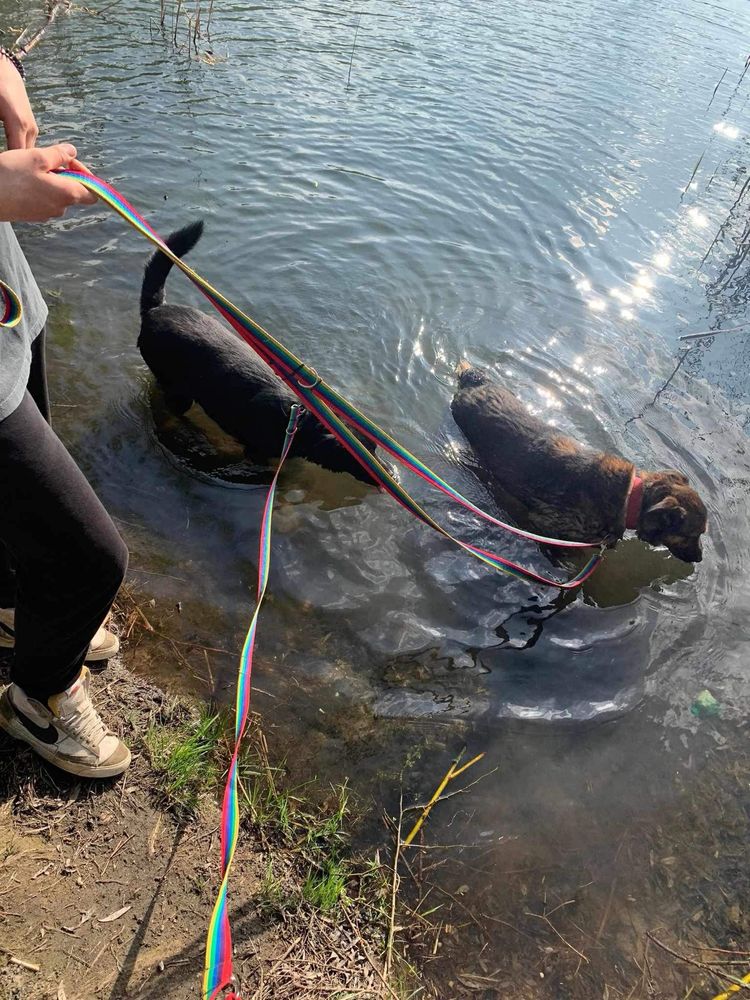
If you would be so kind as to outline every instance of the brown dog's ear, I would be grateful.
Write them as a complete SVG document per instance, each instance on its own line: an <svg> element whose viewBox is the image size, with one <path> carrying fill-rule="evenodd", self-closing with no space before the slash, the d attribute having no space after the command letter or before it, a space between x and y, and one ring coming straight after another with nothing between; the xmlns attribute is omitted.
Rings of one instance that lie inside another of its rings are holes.
<svg viewBox="0 0 750 1000"><path fill-rule="evenodd" d="M660 501L647 509L646 514L651 515L656 515L667 524L671 527L677 527L683 522L686 516L686 512L674 496L669 495Z"/></svg>
<svg viewBox="0 0 750 1000"><path fill-rule="evenodd" d="M663 475L674 481L678 482L683 485L688 485L689 481L687 476L676 470L668 469L663 471L662 475Z"/></svg>

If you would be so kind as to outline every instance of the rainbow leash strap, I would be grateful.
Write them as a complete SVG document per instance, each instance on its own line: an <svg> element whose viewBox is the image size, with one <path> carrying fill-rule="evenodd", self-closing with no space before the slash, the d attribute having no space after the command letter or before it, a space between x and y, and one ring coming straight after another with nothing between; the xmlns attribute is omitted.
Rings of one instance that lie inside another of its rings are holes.
<svg viewBox="0 0 750 1000"><path fill-rule="evenodd" d="M92 174L63 170L59 174L78 181L99 197L166 255L198 288L235 330L271 367L296 395L304 407L317 417L370 475L377 485L421 521L477 559L497 570L526 581L565 590L577 588L592 574L601 561L604 545L600 542L577 542L551 538L523 531L490 515L463 496L330 386L312 369L220 293L201 276L172 252L162 239L118 191ZM583 568L567 582L546 577L485 549L457 538L424 510L359 438L358 433L390 454L396 461L475 515L504 530L538 544L570 550L584 549L595 550Z"/></svg>
<svg viewBox="0 0 750 1000"><path fill-rule="evenodd" d="M0 280L0 323L0 327L7 328L15 327L20 321L22 317L22 308L21 303L15 292L7 285Z"/></svg>
<svg viewBox="0 0 750 1000"><path fill-rule="evenodd" d="M290 450L302 410L298 404L293 404L282 451L276 471L268 491L262 516L259 546L258 575L256 604L240 657L236 699L235 742L224 792L220 831L222 879L208 929L202 995L205 1000L213 1000L233 984L232 944L227 901L229 875L238 839L239 823L239 810L237 792L237 768L242 739L248 723L250 706L252 663L259 612L266 592L270 568L271 536L274 498L281 468ZM240 1000L239 994L233 991L226 996L226 1000Z"/></svg>

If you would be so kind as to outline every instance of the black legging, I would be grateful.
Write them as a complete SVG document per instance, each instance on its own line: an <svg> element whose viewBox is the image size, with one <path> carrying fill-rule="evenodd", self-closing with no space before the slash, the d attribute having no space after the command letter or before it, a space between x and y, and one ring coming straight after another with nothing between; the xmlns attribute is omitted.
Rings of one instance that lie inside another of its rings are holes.
<svg viewBox="0 0 750 1000"><path fill-rule="evenodd" d="M0 423L0 607L15 607L15 649L11 678L29 695L42 701L68 687L79 673L90 642L108 612L126 572L128 552L110 518L83 475L50 426L43 332L34 344L28 388L19 407Z"/></svg>

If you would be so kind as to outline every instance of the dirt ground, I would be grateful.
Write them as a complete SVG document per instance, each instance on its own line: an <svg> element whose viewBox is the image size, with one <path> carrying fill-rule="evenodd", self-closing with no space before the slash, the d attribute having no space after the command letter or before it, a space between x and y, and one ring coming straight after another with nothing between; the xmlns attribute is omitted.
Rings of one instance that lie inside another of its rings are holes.
<svg viewBox="0 0 750 1000"><path fill-rule="evenodd" d="M199 997L206 931L218 878L218 807L203 807L198 818L180 820L163 807L143 737L153 720L168 728L185 710L148 682L131 675L118 659L92 681L103 716L133 749L134 765L120 781L84 783L45 765L20 746L0 734L0 1000L123 1000L130 997L178 1000ZM382 937L368 921L360 922L355 906L333 919L303 903L269 912L266 887L269 864L286 879L295 879L292 859L242 830L230 890L236 969L246 1000L396 996L382 982Z"/></svg>

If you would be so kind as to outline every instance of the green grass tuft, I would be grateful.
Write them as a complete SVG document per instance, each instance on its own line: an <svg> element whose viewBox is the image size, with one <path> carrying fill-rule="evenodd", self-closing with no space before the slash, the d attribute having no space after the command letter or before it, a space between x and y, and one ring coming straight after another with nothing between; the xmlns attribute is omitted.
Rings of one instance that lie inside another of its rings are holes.
<svg viewBox="0 0 750 1000"><path fill-rule="evenodd" d="M196 722L191 720L169 728L155 724L149 727L144 739L153 767L157 775L160 790L171 808L180 813L196 814L202 794L214 790L221 774L217 758L223 728L218 715L211 715L204 708Z"/></svg>
<svg viewBox="0 0 750 1000"><path fill-rule="evenodd" d="M332 847L341 843L345 838L344 829L346 819L349 813L349 791L347 785L343 784L333 789L335 798L332 810L329 815L322 811L318 816L306 817L307 823L306 841L308 848L321 848Z"/></svg>
<svg viewBox="0 0 750 1000"><path fill-rule="evenodd" d="M346 886L349 876L348 867L334 857L330 857L323 860L320 866L311 866L302 888L303 898L314 907L324 912L330 912L346 901Z"/></svg>

